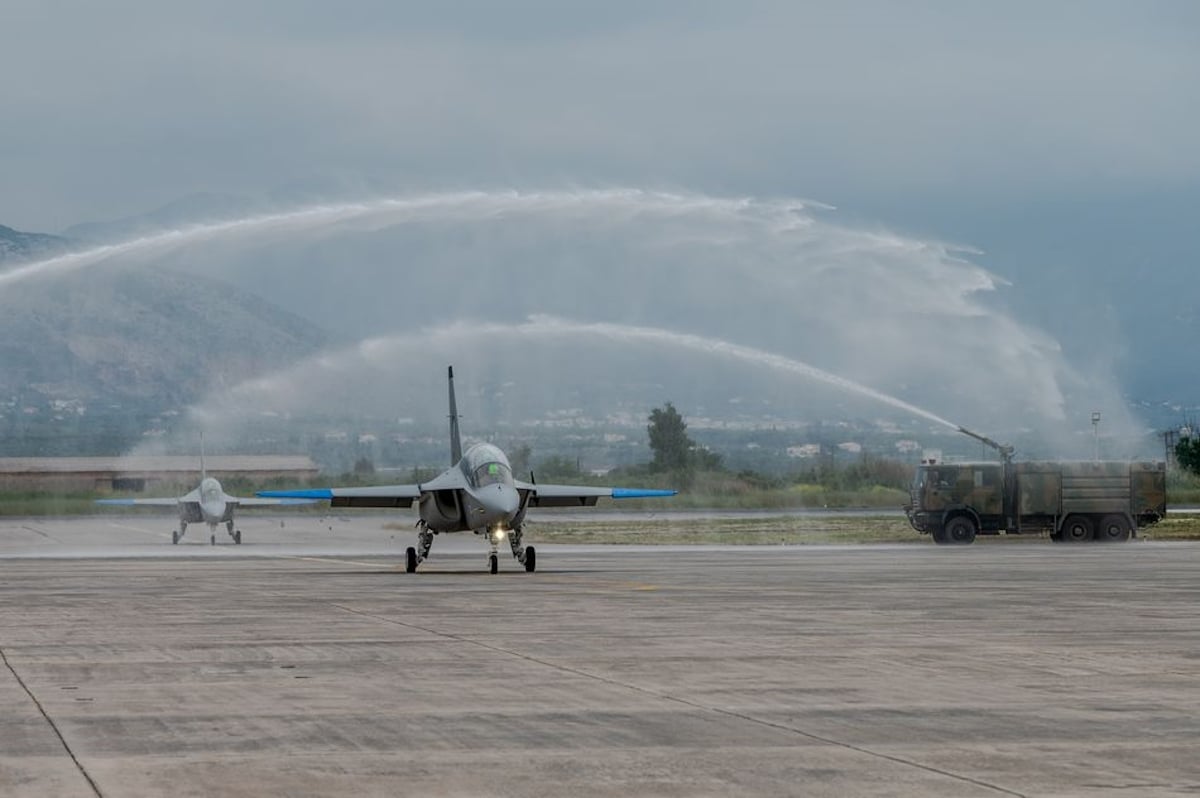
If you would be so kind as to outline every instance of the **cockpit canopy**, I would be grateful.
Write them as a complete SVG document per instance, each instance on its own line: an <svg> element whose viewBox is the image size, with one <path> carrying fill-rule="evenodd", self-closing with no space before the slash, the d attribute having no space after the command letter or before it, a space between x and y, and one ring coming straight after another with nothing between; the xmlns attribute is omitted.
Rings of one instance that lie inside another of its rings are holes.
<svg viewBox="0 0 1200 798"><path fill-rule="evenodd" d="M500 449L489 444L477 444L469 449L463 457L463 470L473 487L482 487L493 484L513 485L514 481L512 471L506 456Z"/></svg>
<svg viewBox="0 0 1200 798"><path fill-rule="evenodd" d="M202 480L200 488L200 497L202 502L209 503L215 502L220 500L223 494L223 490L221 485L217 479L209 477Z"/></svg>

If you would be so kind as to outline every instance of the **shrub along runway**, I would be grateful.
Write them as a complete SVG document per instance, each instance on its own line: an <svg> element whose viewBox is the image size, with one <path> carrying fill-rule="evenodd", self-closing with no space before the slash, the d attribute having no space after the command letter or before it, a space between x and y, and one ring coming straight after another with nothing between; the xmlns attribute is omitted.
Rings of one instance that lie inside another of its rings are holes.
<svg viewBox="0 0 1200 798"><path fill-rule="evenodd" d="M495 577L485 573L485 546L468 537L441 537L418 574L401 573L407 534L384 527L391 518L254 517L243 520L244 545L169 544L170 519L138 516L0 521L0 793L6 796L307 795L940 795L944 796L1193 794L1200 789L1200 586L1200 544L1144 541L1122 546L1063 547L1040 541L946 549L929 544L836 546L596 546L539 544L539 572L527 575L509 558Z"/></svg>

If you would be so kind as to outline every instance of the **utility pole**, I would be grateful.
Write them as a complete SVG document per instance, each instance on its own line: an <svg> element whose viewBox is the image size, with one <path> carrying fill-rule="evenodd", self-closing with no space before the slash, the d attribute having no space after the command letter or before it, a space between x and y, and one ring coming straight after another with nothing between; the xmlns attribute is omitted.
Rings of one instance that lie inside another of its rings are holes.
<svg viewBox="0 0 1200 798"><path fill-rule="evenodd" d="M1101 419L1101 415L1100 411L1093 411L1091 415L1091 421L1093 426L1094 436L1094 460L1099 461L1099 450L1098 427Z"/></svg>

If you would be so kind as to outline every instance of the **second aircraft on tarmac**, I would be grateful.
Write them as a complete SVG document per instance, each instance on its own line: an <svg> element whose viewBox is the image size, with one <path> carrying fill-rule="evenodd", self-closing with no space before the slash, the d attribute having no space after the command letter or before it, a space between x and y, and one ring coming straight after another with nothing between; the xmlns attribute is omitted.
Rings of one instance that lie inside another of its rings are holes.
<svg viewBox="0 0 1200 798"><path fill-rule="evenodd" d="M498 569L497 549L506 538L514 557L529 573L536 569L536 550L522 543L526 511L531 507L572 507L593 506L601 496L618 499L671 496L677 491L543 484L515 479L509 462L503 451L491 444L478 443L463 451L461 442L453 381L453 370L448 368L451 467L430 481L416 484L387 486L266 491L258 492L259 497L328 500L333 507L411 507L415 500L419 507L418 546L407 548L405 569L412 573L429 555L435 534L468 531L487 538L490 545L489 570L494 574Z"/></svg>
<svg viewBox="0 0 1200 798"><path fill-rule="evenodd" d="M260 507L286 505L311 504L314 500L249 498L232 496L225 493L221 484L216 478L208 476L205 466L203 439L201 437L200 470L201 481L197 488L177 498L127 498L95 500L97 504L115 506L140 506L175 507L179 515L179 529L172 532L172 543L177 545L183 537L189 523L205 523L209 526L211 544L216 546L216 526L224 524L235 544L242 544L241 530L235 528L235 511L240 507Z"/></svg>

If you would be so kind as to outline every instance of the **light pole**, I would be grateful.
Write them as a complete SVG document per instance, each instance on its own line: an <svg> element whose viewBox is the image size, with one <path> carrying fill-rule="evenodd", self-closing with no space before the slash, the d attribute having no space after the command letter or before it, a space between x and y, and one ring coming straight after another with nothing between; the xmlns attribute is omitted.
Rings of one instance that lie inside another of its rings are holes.
<svg viewBox="0 0 1200 798"><path fill-rule="evenodd" d="M1094 460L1099 460L1099 449L1098 428L1101 418L1101 413L1098 411L1093 411L1091 415L1091 421L1093 426L1094 436Z"/></svg>

